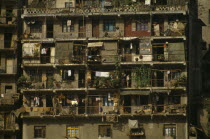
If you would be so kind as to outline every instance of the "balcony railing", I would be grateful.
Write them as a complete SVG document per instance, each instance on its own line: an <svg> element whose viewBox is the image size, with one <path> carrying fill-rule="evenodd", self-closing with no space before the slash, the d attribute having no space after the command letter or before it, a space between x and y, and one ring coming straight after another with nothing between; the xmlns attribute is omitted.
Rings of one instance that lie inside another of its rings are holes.
<svg viewBox="0 0 210 139"><path fill-rule="evenodd" d="M48 82L49 81L45 82L33 81L31 82L31 86L28 88L22 88L25 89L64 89L79 88L84 88L85 86L85 80L75 80L57 81L51 80ZM40 78L42 77L38 77L36 78Z"/></svg>
<svg viewBox="0 0 210 139"><path fill-rule="evenodd" d="M82 106L62 106L62 108L44 107L25 107L26 111L24 114L24 116L43 116L62 115L87 115L85 114L92 115L98 115L111 114L115 114L130 115L128 114L136 115L140 115L157 114L161 114L165 113L170 114L182 114L186 113L186 105L177 104L171 105L153 105L149 104L151 105L132 106L87 106L88 107Z"/></svg>
<svg viewBox="0 0 210 139"><path fill-rule="evenodd" d="M24 15L33 15L46 14L50 15L51 14L84 14L105 13L103 14L110 13L131 13L140 12L157 11L184 11L186 10L186 6L185 5L169 6L165 5L153 6L143 5L144 4L140 5L126 6L121 7L103 8L100 7L96 8L92 7L94 8L25 8L24 11Z"/></svg>
<svg viewBox="0 0 210 139"><path fill-rule="evenodd" d="M81 64L85 62L86 61L85 56L76 56L68 57L62 56L64 57L49 56L33 57L25 56L23 61L23 64L35 64L33 65L38 64Z"/></svg>
<svg viewBox="0 0 210 139"><path fill-rule="evenodd" d="M168 87L166 88L175 87L186 87L187 79L185 76L180 76L180 78L170 79L172 80L156 79L150 79L142 80L144 79L138 81L135 79L134 78L136 77L131 77L130 81L123 78L121 80L115 79L111 79L107 77L101 78L103 79L92 80L88 82L88 87L91 88L136 88L153 87Z"/></svg>
<svg viewBox="0 0 210 139"><path fill-rule="evenodd" d="M186 105L176 104L172 105L149 105L133 106L122 106L121 109L120 113L123 114L138 114L142 115L147 114L161 114L165 113L172 114L179 114L186 113Z"/></svg>
<svg viewBox="0 0 210 139"><path fill-rule="evenodd" d="M130 54L126 54L122 56L121 57L121 62L132 62L136 63L141 62L150 62L154 61L159 62L181 62L185 61L185 54L181 53L184 52L180 50L178 51L176 50L172 52L175 54L161 54L145 55L138 55Z"/></svg>

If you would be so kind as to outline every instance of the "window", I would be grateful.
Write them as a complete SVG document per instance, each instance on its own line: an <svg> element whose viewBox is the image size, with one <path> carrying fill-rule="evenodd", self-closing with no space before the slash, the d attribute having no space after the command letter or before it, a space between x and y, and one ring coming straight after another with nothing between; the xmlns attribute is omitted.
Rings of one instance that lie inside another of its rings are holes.
<svg viewBox="0 0 210 139"><path fill-rule="evenodd" d="M68 137L72 138L70 137L76 138L74 137L79 137L79 127L77 126L67 126L67 137Z"/></svg>
<svg viewBox="0 0 210 139"><path fill-rule="evenodd" d="M74 80L74 70L62 70L62 79L65 80Z"/></svg>
<svg viewBox="0 0 210 139"><path fill-rule="evenodd" d="M34 138L45 138L46 136L46 126L35 126L34 129Z"/></svg>
<svg viewBox="0 0 210 139"><path fill-rule="evenodd" d="M115 20L104 20L104 31L115 31L116 27L116 23Z"/></svg>
<svg viewBox="0 0 210 139"><path fill-rule="evenodd" d="M11 48L12 34L13 33L4 33L4 47L7 48Z"/></svg>
<svg viewBox="0 0 210 139"><path fill-rule="evenodd" d="M62 27L62 31L65 32L74 32L74 25L72 21L73 20L65 20L64 22L63 20Z"/></svg>
<svg viewBox="0 0 210 139"><path fill-rule="evenodd" d="M99 125L99 136L104 137L111 137L111 125Z"/></svg>
<svg viewBox="0 0 210 139"><path fill-rule="evenodd" d="M164 125L164 136L167 136L176 137L176 125L174 124L166 124L168 125Z"/></svg>
<svg viewBox="0 0 210 139"><path fill-rule="evenodd" d="M107 96L103 96L103 106L113 106L114 104L114 102L112 98L113 98L113 95L109 93L108 94Z"/></svg>
<svg viewBox="0 0 210 139"><path fill-rule="evenodd" d="M73 2L65 2L65 8L72 8L73 6Z"/></svg>
<svg viewBox="0 0 210 139"><path fill-rule="evenodd" d="M142 20L138 20L136 23L136 31L148 31L148 21L146 20L141 19Z"/></svg>
<svg viewBox="0 0 210 139"><path fill-rule="evenodd" d="M11 93L12 93L12 86L10 86L6 85L5 88L5 92L6 94Z"/></svg>
<svg viewBox="0 0 210 139"><path fill-rule="evenodd" d="M30 24L30 33L42 33L42 22L40 21L36 21L32 24Z"/></svg>

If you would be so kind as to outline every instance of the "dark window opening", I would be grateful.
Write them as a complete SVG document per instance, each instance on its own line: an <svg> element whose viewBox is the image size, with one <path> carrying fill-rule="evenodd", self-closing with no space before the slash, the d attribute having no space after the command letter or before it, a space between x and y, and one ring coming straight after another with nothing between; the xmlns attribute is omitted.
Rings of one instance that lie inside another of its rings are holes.
<svg viewBox="0 0 210 139"><path fill-rule="evenodd" d="M116 21L114 20L104 20L104 31L115 31L116 29Z"/></svg>
<svg viewBox="0 0 210 139"><path fill-rule="evenodd" d="M30 24L30 33L42 33L42 22L40 21L34 21L33 24Z"/></svg>
<svg viewBox="0 0 210 139"><path fill-rule="evenodd" d="M30 70L28 73L30 77L30 80L33 82L41 82L42 80L42 71L34 70Z"/></svg>
<svg viewBox="0 0 210 139"><path fill-rule="evenodd" d="M169 96L168 101L169 104L180 104L181 102L181 96Z"/></svg>
<svg viewBox="0 0 210 139"><path fill-rule="evenodd" d="M46 37L49 38L53 38L53 21L47 21L47 25L46 23L47 28L47 32Z"/></svg>
<svg viewBox="0 0 210 139"><path fill-rule="evenodd" d="M7 24L12 21L13 13L12 14L13 10L11 9L6 9L6 22Z"/></svg>
<svg viewBox="0 0 210 139"><path fill-rule="evenodd" d="M46 98L46 107L53 107L52 98L54 96L51 96L47 95Z"/></svg>
<svg viewBox="0 0 210 139"><path fill-rule="evenodd" d="M5 33L4 36L4 47L7 48L11 48L12 34L13 33Z"/></svg>
<svg viewBox="0 0 210 139"><path fill-rule="evenodd" d="M62 70L62 79L65 80L73 81L75 79L74 74L74 70Z"/></svg>

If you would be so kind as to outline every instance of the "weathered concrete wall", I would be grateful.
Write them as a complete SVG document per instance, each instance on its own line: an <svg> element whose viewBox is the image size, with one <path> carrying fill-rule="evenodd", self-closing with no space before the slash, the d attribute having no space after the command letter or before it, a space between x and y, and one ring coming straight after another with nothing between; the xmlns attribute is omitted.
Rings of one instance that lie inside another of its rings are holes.
<svg viewBox="0 0 210 139"><path fill-rule="evenodd" d="M209 13L210 5L210 1L206 0L198 0L199 9L198 10L198 15L200 19L204 22L206 26L204 26L202 31L203 31L203 38L209 45L210 43L210 38L208 37L210 34L210 24Z"/></svg>
<svg viewBox="0 0 210 139"><path fill-rule="evenodd" d="M62 23L63 19L60 19L54 20L54 38L65 39L73 38L77 38L78 36L79 28L78 23L78 19L74 18L73 19L69 19L73 21L74 25L74 31L72 32L63 32L62 29Z"/></svg>
<svg viewBox="0 0 210 139"><path fill-rule="evenodd" d="M98 139L98 138L99 132L98 134L99 128L98 130L99 125L111 125L112 137L112 139L130 139L129 135L128 137L129 132L128 121L129 118L119 118L119 122L117 123L113 123L101 122L102 118L90 118L86 119L84 118L78 119L66 118L62 119L51 119L46 120L46 119L31 120L29 119L23 123L23 139L33 139L34 133L34 126L46 126L46 139L52 139L54 138L59 139L63 139L66 135L66 129L67 125L78 125L79 127L79 138L82 139ZM176 124L177 139L187 139L186 135L186 131L187 125L186 127L185 119L182 117L178 118L170 117L168 118L164 117L164 123L161 119L161 117L157 118L151 119L151 117L146 117L144 118L138 118L140 119L130 118L133 119L138 120L139 124L141 124L143 127L145 131L145 135L147 139L153 139L155 138L160 139L164 139L163 130L164 132L164 124L170 124ZM58 123L59 120L59 125Z"/></svg>
<svg viewBox="0 0 210 139"><path fill-rule="evenodd" d="M56 8L65 8L65 2L73 2L73 7L75 7L75 0L56 0Z"/></svg>

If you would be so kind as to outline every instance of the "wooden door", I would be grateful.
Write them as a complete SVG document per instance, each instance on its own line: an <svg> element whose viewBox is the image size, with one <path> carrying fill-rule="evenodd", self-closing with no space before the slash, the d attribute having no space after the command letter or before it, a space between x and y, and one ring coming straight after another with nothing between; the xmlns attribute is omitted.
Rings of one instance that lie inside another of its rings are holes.
<svg viewBox="0 0 210 139"><path fill-rule="evenodd" d="M127 21L125 20L124 33L125 37L129 36L131 31L131 27L132 27L131 21Z"/></svg>
<svg viewBox="0 0 210 139"><path fill-rule="evenodd" d="M13 60L11 59L7 59L6 62L6 73L11 74L15 71L12 69L14 69L13 65L14 67L13 62Z"/></svg>
<svg viewBox="0 0 210 139"><path fill-rule="evenodd" d="M51 47L50 50L51 50L50 59L50 63L53 63L51 64L55 63L55 47Z"/></svg>
<svg viewBox="0 0 210 139"><path fill-rule="evenodd" d="M93 20L92 23L92 32L93 32L92 36L95 37L99 37L99 20Z"/></svg>

